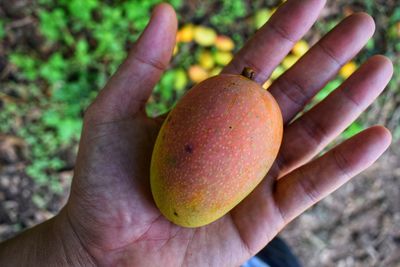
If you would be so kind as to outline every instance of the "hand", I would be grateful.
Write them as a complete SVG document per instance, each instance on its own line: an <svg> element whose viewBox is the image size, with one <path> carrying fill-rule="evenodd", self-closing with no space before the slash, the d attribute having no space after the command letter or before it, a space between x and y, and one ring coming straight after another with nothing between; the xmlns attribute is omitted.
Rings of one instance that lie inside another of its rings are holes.
<svg viewBox="0 0 400 267"><path fill-rule="evenodd" d="M152 199L149 183L149 167L153 145L162 122L162 118L149 118L145 115L144 106L154 86L167 66L174 46L177 23L175 13L169 5L161 4L154 11L148 27L134 46L126 60L86 112L84 125L70 198L66 206L56 219L66 221L92 262L102 266L238 266L265 246L291 220L372 164L388 147L391 139L390 134L384 127L376 126L366 130L316 159L312 160L328 144L346 128L382 91L392 75L392 66L389 60L382 56L374 56L327 98L292 122L293 118L303 109L305 105L337 72L344 63L352 58L374 33L374 22L367 14L355 14L347 18L312 48L303 58L271 85L269 90L280 105L285 123L284 137L280 153L272 169L260 185L241 203L228 214L210 225L195 229L182 228L167 221L159 212ZM294 43L306 33L315 21L324 4L324 0L311 0L299 1L292 0L286 2L246 45L222 72L227 73L240 73L244 66L250 67L256 71L256 81L262 84L290 50Z"/></svg>

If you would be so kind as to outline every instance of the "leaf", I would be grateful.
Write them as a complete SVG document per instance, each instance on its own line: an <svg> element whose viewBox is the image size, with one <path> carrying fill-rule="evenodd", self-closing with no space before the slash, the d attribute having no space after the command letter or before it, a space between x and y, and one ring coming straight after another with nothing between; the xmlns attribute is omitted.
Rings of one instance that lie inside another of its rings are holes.
<svg viewBox="0 0 400 267"><path fill-rule="evenodd" d="M75 137L79 137L81 130L82 125L80 120L66 119L62 121L61 121L57 127L58 134L62 143L66 144L67 143L73 138Z"/></svg>
<svg viewBox="0 0 400 267"><path fill-rule="evenodd" d="M342 133L342 137L345 139L351 138L353 136L357 134L363 130L363 126L359 123L358 122L354 122Z"/></svg>
<svg viewBox="0 0 400 267"><path fill-rule="evenodd" d="M42 34L47 38L52 41L56 41L60 39L65 31L67 20L64 10L60 8L56 8L55 10L49 11L43 10L39 11L39 21L40 19L39 27Z"/></svg>
<svg viewBox="0 0 400 267"><path fill-rule="evenodd" d="M41 65L40 69L40 73L41 77L45 79L48 83L53 85L61 82L66 81L67 74L66 70L67 64L61 53L57 52L52 55L51 56L47 62Z"/></svg>
<svg viewBox="0 0 400 267"><path fill-rule="evenodd" d="M91 59L91 57L88 52L89 50L89 45L87 41L83 39L81 39L76 43L75 52L75 59L80 66L82 67L86 66L90 63Z"/></svg>
<svg viewBox="0 0 400 267"><path fill-rule="evenodd" d="M4 22L5 21L0 20L0 40L1 40L5 37L6 33Z"/></svg>
<svg viewBox="0 0 400 267"><path fill-rule="evenodd" d="M390 20L390 24L393 24L400 21L400 7L396 7L394 11L390 17L389 22Z"/></svg>
<svg viewBox="0 0 400 267"><path fill-rule="evenodd" d="M167 1L176 9L179 9L182 5L184 1L182 0L171 0Z"/></svg>
<svg viewBox="0 0 400 267"><path fill-rule="evenodd" d="M61 119L60 115L57 111L53 110L49 110L45 112L44 112L42 116L42 120L44 124L50 127L55 127L60 123Z"/></svg>
<svg viewBox="0 0 400 267"><path fill-rule="evenodd" d="M34 80L38 77L38 72L37 67L38 63L36 59L32 57L27 57L26 55L15 53L14 53L10 55L10 62L17 66L22 72L22 74L26 79L30 80Z"/></svg>
<svg viewBox="0 0 400 267"><path fill-rule="evenodd" d="M61 181L55 180L57 179L52 179L50 182L50 188L52 192L58 194L62 194L63 192L63 188L60 182Z"/></svg>
<svg viewBox="0 0 400 267"><path fill-rule="evenodd" d="M171 100L172 96L174 80L175 80L175 73L172 71L167 71L164 75L160 82L160 90L159 92L162 100L167 101Z"/></svg>
<svg viewBox="0 0 400 267"><path fill-rule="evenodd" d="M70 0L67 2L67 6L70 14L74 17L81 21L86 25L88 25L92 23L91 17L91 13L93 9L97 7L99 4L97 0L83 0L85 1L79 0Z"/></svg>
<svg viewBox="0 0 400 267"><path fill-rule="evenodd" d="M32 197L32 201L38 208L43 209L46 207L47 203L44 198L40 195L38 194L34 194Z"/></svg>

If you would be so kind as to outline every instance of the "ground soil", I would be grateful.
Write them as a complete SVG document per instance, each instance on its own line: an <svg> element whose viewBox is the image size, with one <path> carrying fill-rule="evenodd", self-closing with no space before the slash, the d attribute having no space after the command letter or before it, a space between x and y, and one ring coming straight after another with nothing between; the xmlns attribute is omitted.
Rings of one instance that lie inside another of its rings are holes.
<svg viewBox="0 0 400 267"><path fill-rule="evenodd" d="M320 266L361 267L367 266L400 267L400 207L400 172L399 155L395 148L399 146L398 142L375 164L366 171L356 177L350 182L316 205L286 227L281 234L299 257L305 266L314 267Z"/></svg>

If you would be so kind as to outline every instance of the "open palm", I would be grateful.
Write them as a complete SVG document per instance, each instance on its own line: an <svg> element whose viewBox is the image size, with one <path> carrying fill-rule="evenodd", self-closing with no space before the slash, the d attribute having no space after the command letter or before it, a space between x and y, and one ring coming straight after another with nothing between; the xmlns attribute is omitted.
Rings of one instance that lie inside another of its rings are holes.
<svg viewBox="0 0 400 267"><path fill-rule="evenodd" d="M281 107L285 126L284 137L280 153L271 171L259 186L241 203L228 214L212 224L194 229L179 227L166 220L156 208L151 195L149 179L150 161L153 146L163 118L149 118L145 115L144 106L153 88L168 64L174 46L177 23L174 11L164 3L155 8L149 25L119 69L86 112L84 125L70 198L62 212L94 263L101 266L238 266L265 246L287 223L371 164L383 153L390 143L390 134L385 128L378 126L366 130L316 159L311 160L359 115L382 91L392 75L392 66L389 60L381 56L373 56L354 74L322 102L292 121L305 105L336 73L344 63L353 57L373 34L375 24L367 14L355 14L347 18L319 42L296 64L278 79L269 89ZM227 73L239 73L246 66L256 70L256 81L262 84L290 50L294 43L306 33L315 21L324 4L324 0L287 1L244 47L222 72Z"/></svg>

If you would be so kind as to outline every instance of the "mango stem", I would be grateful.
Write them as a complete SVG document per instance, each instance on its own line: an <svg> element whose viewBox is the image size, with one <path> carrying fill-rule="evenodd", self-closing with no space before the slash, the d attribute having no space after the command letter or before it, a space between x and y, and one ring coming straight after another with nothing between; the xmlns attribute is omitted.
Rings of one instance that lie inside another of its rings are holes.
<svg viewBox="0 0 400 267"><path fill-rule="evenodd" d="M251 80L254 80L255 74L254 70L248 67L245 67L242 72L241 75Z"/></svg>

